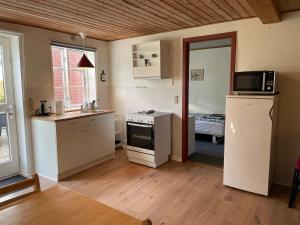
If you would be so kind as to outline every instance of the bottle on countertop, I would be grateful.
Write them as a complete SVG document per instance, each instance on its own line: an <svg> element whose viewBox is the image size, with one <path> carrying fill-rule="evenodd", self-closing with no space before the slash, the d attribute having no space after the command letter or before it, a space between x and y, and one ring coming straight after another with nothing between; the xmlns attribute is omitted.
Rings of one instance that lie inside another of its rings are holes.
<svg viewBox="0 0 300 225"><path fill-rule="evenodd" d="M96 101L94 99L90 104L90 110L95 110L95 105Z"/></svg>

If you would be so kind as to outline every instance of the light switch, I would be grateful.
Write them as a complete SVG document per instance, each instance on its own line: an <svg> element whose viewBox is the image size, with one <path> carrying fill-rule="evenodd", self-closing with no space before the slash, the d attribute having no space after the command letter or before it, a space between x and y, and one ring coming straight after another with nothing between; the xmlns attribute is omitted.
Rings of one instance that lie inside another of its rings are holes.
<svg viewBox="0 0 300 225"><path fill-rule="evenodd" d="M176 96L174 98L174 103L177 104L178 104L179 100L179 98L180 97Z"/></svg>
<svg viewBox="0 0 300 225"><path fill-rule="evenodd" d="M33 99L32 97L29 97L29 110L32 111L34 110Z"/></svg>

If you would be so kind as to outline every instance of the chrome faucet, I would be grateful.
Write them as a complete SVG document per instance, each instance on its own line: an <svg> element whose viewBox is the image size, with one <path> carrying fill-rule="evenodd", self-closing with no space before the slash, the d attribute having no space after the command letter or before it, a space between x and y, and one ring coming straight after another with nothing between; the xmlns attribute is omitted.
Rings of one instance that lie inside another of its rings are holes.
<svg viewBox="0 0 300 225"><path fill-rule="evenodd" d="M89 105L90 104L86 103L82 105L81 106L81 110L80 108L81 113L87 113L89 110Z"/></svg>

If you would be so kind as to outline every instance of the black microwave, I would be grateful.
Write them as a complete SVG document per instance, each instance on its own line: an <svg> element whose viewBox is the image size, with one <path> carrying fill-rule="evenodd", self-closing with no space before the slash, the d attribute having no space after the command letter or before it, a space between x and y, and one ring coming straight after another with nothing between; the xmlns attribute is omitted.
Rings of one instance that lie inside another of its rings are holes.
<svg viewBox="0 0 300 225"><path fill-rule="evenodd" d="M272 95L277 93L277 86L276 75L275 71L247 71L243 72L236 72L234 73L233 82L233 93L236 94L268 94Z"/></svg>

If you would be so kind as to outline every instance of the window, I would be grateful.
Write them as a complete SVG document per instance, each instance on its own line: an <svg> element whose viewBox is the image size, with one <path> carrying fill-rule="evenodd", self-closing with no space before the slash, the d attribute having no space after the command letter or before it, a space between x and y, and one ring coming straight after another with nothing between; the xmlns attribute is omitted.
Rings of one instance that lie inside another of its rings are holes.
<svg viewBox="0 0 300 225"><path fill-rule="evenodd" d="M79 108L82 104L96 100L96 87L95 72L95 68L84 69L82 68L78 68L77 65L84 52L91 62L95 65L95 51L86 51L78 49L53 45L51 45L52 56L53 72L53 81L55 100L64 100L65 109L72 109Z"/></svg>

